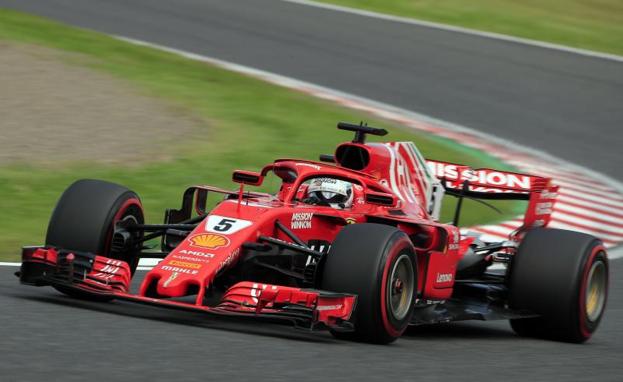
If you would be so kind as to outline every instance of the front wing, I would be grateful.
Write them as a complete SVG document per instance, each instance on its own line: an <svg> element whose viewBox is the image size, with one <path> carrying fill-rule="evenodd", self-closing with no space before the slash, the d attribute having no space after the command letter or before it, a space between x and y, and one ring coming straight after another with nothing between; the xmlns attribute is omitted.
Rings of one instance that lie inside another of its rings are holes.
<svg viewBox="0 0 623 382"><path fill-rule="evenodd" d="M169 308L202 312L215 316L257 319L279 323L290 324L297 328L312 330L328 328L337 331L352 331L353 327L349 320L356 304L356 296L319 290L258 283L245 281L235 284L226 291L218 304L212 306L169 299L149 297L130 293L131 270L126 262L89 253L40 247L25 247L22 252L22 267L17 274L23 284L38 286L50 285L59 288L102 299L112 298Z"/></svg>

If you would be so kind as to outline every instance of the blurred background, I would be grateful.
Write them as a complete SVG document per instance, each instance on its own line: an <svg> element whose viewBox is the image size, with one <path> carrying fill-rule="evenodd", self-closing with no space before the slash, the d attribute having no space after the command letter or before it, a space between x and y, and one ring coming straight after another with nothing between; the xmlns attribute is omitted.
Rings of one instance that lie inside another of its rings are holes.
<svg viewBox="0 0 623 382"><path fill-rule="evenodd" d="M77 178L98 178L120 183L138 192L144 204L148 222L161 223L165 208L178 207L185 187L206 183L232 189L231 172L236 169L256 170L279 157L315 159L350 137L335 129L337 121L363 122L390 130L389 139L414 141L426 158L515 171L541 171L567 185L557 224L600 236L619 254L623 233L623 155L623 0L338 0L315 2L292 0L135 0L131 1L69 0L0 0L0 262L18 261L21 245L42 244L51 212L62 191ZM418 333L388 350L333 343L259 333L227 334L238 327L221 327L193 337L200 319L169 317L177 326L137 323L116 310L115 317L148 338L153 330L171 332L166 343L188 358L178 363L198 373L174 373L166 363L159 369L143 361L139 350L115 352L114 360L132 359L142 376L188 378L198 375L233 377L226 372L207 373L191 365L196 355L174 336L200 347L214 339L219 362L245 361L250 367L237 375L250 377L258 368L273 380L306 377L338 379L412 379L420 369L428 379L464 378L462 368L470 368L473 377L488 379L501 370L514 380L530 370L534 380L551 378L619 380L623 371L618 360L623 334L616 321L623 313L619 275L613 276L610 313L591 345L576 347L515 338L503 322L489 330L477 325L460 325ZM524 211L522 202L496 203L500 213L467 200L462 225L502 225ZM3 272L0 290L11 296L16 281ZM450 220L455 201L448 198L442 220ZM467 143L486 133L488 146ZM14 298L6 304L18 310L25 302ZM19 365L0 362L2 369L16 371ZM114 349L114 341L100 338L106 350ZM277 346L278 362L265 352ZM44 309L31 300L32 312ZM330 90L325 94L307 83ZM613 259L613 272L622 269ZM63 313L48 313L60 320ZM290 81L305 81L293 87Z"/></svg>

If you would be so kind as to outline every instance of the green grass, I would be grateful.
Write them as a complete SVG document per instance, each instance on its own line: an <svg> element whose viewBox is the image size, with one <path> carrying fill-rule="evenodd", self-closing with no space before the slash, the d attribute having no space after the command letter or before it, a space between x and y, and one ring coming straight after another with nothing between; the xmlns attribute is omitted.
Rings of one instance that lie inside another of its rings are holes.
<svg viewBox="0 0 623 382"><path fill-rule="evenodd" d="M71 53L68 59L72 64L86 65L124 79L146 94L163 99L202 121L202 126L196 134L162 149L174 154L175 159L138 165L116 166L87 162L55 164L53 157L45 166L17 164L0 168L0 210L3 214L0 224L0 260L17 260L20 246L42 243L53 206L67 185L79 178L96 178L121 183L138 192L144 202L148 221L161 222L166 207L179 207L184 188L193 184L211 184L231 188L231 170L236 169L256 169L278 157L298 157L314 159L321 153L331 153L337 143L349 139L350 135L335 129L336 122L342 120L351 121L368 120L370 124L388 128L393 140L414 140L427 157L466 163L475 166L487 165L511 169L487 155L445 140L414 133L352 110L338 107L305 95L211 66L152 49L136 46L99 34L70 27L43 19L11 11L0 10L0 41L46 46ZM463 222L467 224L497 220L515 214L520 206L516 203L504 204L504 216L478 205L467 202ZM448 220L452 202L447 204L444 216Z"/></svg>
<svg viewBox="0 0 623 382"><path fill-rule="evenodd" d="M330 3L395 15L442 23L566 45L574 47L623 55L623 1L618 0L445 0L320 0L321 2Z"/></svg>

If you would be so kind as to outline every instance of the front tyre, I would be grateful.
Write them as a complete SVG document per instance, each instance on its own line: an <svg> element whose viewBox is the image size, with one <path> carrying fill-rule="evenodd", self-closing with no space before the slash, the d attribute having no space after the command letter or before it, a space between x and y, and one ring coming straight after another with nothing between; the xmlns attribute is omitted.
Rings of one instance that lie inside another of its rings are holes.
<svg viewBox="0 0 623 382"><path fill-rule="evenodd" d="M605 249L600 241L592 236L577 232L553 229L533 229L526 234L511 265L509 285L510 290L509 301L510 308L525 309L538 313L541 317L510 320L511 326L518 335L548 338L569 342L580 343L588 340L598 327L605 310L608 292L609 267Z"/></svg>
<svg viewBox="0 0 623 382"><path fill-rule="evenodd" d="M136 194L125 187L112 183L99 180L82 179L75 182L66 189L59 200L51 216L46 237L46 246L69 250L93 253L99 255L124 261L129 265L132 272L136 269L139 260L140 248L135 248L119 251L112 244L113 231L116 223L123 221L134 224L144 224L144 215L140 200ZM89 298L94 298L84 292L58 286L55 288L66 294L76 297ZM137 232L135 239L140 239L141 233Z"/></svg>
<svg viewBox="0 0 623 382"><path fill-rule="evenodd" d="M411 320L417 289L415 251L412 243L405 233L391 226L366 223L346 226L337 236L326 258L322 275L321 288L328 291L357 294L357 304L352 318L355 328L354 332L344 333L332 332L337 338L384 344L392 342L402 335Z"/></svg>

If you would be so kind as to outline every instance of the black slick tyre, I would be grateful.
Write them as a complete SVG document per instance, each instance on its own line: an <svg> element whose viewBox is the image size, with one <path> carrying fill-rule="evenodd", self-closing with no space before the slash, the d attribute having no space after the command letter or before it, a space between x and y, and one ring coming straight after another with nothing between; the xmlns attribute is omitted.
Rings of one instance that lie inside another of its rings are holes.
<svg viewBox="0 0 623 382"><path fill-rule="evenodd" d="M415 251L412 243L406 234L396 228L386 225L366 223L348 225L338 234L327 255L322 274L321 288L328 291L357 294L357 303L351 319L355 328L354 332L343 333L333 332L334 336L345 339L383 344L389 343L399 338L407 327L411 319L417 291L417 276Z"/></svg>
<svg viewBox="0 0 623 382"><path fill-rule="evenodd" d="M606 252L602 242L590 235L571 231L541 228L529 231L521 243L511 265L509 283L509 304L511 308L531 311L541 316L533 318L515 319L510 321L511 326L518 335L553 339L568 342L579 343L588 340L597 328L604 312L607 299L609 270Z"/></svg>
<svg viewBox="0 0 623 382"><path fill-rule="evenodd" d="M129 219L138 224L144 224L144 216L142 206L139 198L135 193L124 187L116 184L99 180L84 179L76 181L65 190L58 202L52 214L48 227L46 238L46 246L67 250L87 252L127 262L133 273L138 265L140 249L121 252L114 252L111 247L114 226L117 222ZM75 290L61 287L56 288L62 292L75 297L82 297L91 298L91 296Z"/></svg>

